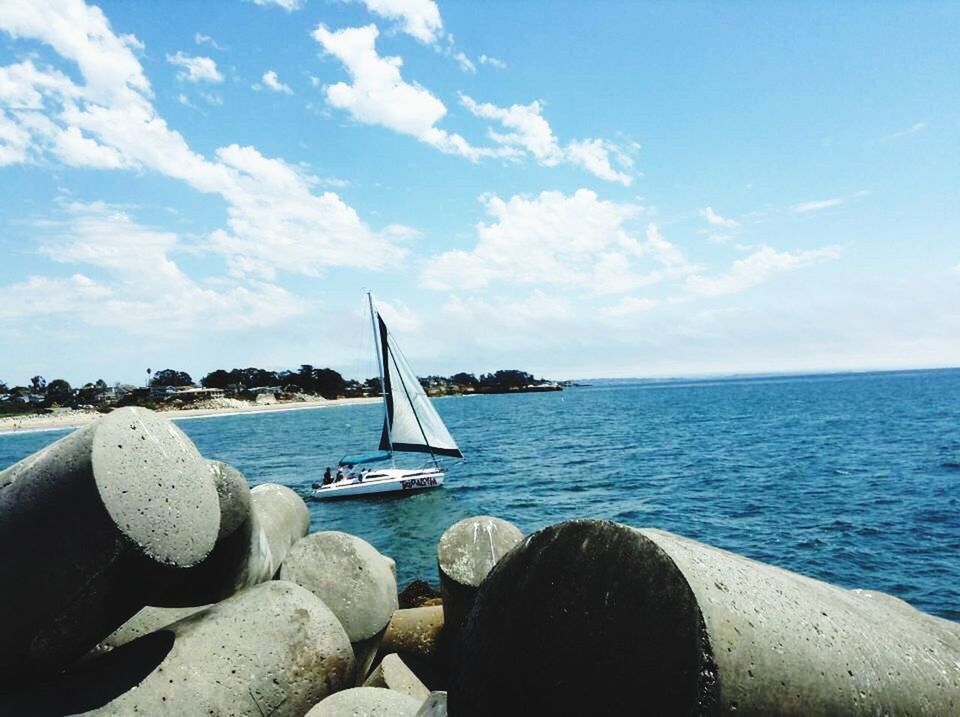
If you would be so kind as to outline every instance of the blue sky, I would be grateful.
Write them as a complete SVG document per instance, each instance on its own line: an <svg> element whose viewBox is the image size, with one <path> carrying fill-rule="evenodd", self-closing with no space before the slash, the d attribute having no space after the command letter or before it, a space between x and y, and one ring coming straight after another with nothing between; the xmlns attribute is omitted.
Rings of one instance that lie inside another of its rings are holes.
<svg viewBox="0 0 960 717"><path fill-rule="evenodd" d="M556 378L943 366L960 364L960 8L951 3L437 3L430 0L280 0L162 3L0 0L0 380L21 384L35 373L71 380L141 381L146 367L184 369L197 377L217 367L329 365L350 376L375 373L361 292L373 289L412 363L421 374L517 367Z"/></svg>

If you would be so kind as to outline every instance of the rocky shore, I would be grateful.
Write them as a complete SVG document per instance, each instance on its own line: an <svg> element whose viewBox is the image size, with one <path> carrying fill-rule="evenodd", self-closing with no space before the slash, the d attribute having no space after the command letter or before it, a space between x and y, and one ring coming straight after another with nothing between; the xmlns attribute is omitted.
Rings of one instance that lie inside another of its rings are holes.
<svg viewBox="0 0 960 717"><path fill-rule="evenodd" d="M304 500L283 485L262 484L252 488L236 468L203 458L186 435L163 416L142 408L123 408L98 419L0 473L0 715L353 715L679 715L960 714L960 625L921 613L898 599L880 593L843 589L665 532L600 521L569 521L526 536L513 524L491 516L475 516L449 526L437 543L437 591L419 581L398 592L396 565L359 536L329 530L311 533Z"/></svg>

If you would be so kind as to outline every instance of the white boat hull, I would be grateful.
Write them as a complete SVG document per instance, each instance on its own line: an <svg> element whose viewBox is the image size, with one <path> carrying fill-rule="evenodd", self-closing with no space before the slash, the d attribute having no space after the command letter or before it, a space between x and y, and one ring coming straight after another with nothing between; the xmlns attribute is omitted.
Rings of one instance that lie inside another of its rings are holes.
<svg viewBox="0 0 960 717"><path fill-rule="evenodd" d="M321 500L370 495L395 492L407 493L442 486L444 478L444 470L435 468L421 469L395 469L372 470L361 478L352 478L314 489L313 498Z"/></svg>

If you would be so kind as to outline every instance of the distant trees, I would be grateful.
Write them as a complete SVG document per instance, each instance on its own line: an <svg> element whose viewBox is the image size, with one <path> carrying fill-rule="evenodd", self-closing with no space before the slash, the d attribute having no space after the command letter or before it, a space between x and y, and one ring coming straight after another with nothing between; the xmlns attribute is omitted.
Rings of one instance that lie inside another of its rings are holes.
<svg viewBox="0 0 960 717"><path fill-rule="evenodd" d="M241 386L245 389L268 386L280 386L280 379L277 372L251 367L243 369L235 368L229 371L218 369L206 375L201 381L201 385L206 388L216 388L225 389L232 386Z"/></svg>
<svg viewBox="0 0 960 717"><path fill-rule="evenodd" d="M185 372L172 369L165 369L153 372L149 382L149 386L176 386L180 387L193 385L193 381L189 374Z"/></svg>
<svg viewBox="0 0 960 717"><path fill-rule="evenodd" d="M33 376L30 380L30 389L32 393L39 394L44 394L46 387L46 380L42 376L36 375L38 376Z"/></svg>
<svg viewBox="0 0 960 717"><path fill-rule="evenodd" d="M523 371L517 370L499 370L491 374L482 374L479 380L480 389L513 390L519 389L527 386L536 385L543 382L536 379L533 375Z"/></svg>
<svg viewBox="0 0 960 717"><path fill-rule="evenodd" d="M478 387L479 383L475 375L470 373L460 372L450 377L450 382L459 386L469 387L474 388Z"/></svg>
<svg viewBox="0 0 960 717"><path fill-rule="evenodd" d="M55 379L46 385L45 396L45 404L49 406L55 405L62 406L71 405L74 401L73 389L69 383L63 379Z"/></svg>

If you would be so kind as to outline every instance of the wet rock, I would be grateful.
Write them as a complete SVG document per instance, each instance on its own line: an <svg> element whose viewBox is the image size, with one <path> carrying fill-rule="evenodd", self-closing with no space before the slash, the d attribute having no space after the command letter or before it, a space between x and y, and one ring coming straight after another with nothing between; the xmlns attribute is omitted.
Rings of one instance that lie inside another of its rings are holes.
<svg viewBox="0 0 960 717"><path fill-rule="evenodd" d="M512 523L490 516L477 516L462 520L447 529L440 538L437 549L437 560L445 619L448 633L453 641L471 607L478 587L498 561L523 538L522 533Z"/></svg>
<svg viewBox="0 0 960 717"><path fill-rule="evenodd" d="M399 608L404 609L443 604L442 601L441 593L425 581L415 580L410 583L399 593L398 598Z"/></svg>
<svg viewBox="0 0 960 717"><path fill-rule="evenodd" d="M56 670L86 652L148 602L151 594L183 577L183 569L199 564L213 549L220 527L220 510L207 465L187 436L169 421L146 409L123 407L0 472L0 620L0 673L8 680L20 673Z"/></svg>
<svg viewBox="0 0 960 717"><path fill-rule="evenodd" d="M416 714L416 717L446 717L447 713L447 693L444 691L435 691L430 693Z"/></svg>
<svg viewBox="0 0 960 717"><path fill-rule="evenodd" d="M348 638L333 613L309 591L286 581L267 581L197 613L126 644L86 664L54 683L0 698L0 714L72 714L80 712L96 715L232 715L240 717L298 717L326 696L348 685L353 675L353 657Z"/></svg>
<svg viewBox="0 0 960 717"><path fill-rule="evenodd" d="M389 689L374 687L358 687L339 692L326 698L307 712L306 717L415 717L421 705L421 701Z"/></svg>
<svg viewBox="0 0 960 717"><path fill-rule="evenodd" d="M308 589L318 597L338 616L352 642L366 640L383 630L397 606L397 588L391 561L362 539L341 532L326 531L312 534L298 541L290 551L280 571L280 579L292 581Z"/></svg>
<svg viewBox="0 0 960 717"><path fill-rule="evenodd" d="M957 714L960 709L960 655L955 648L960 629L890 601L873 599L657 530L637 530L601 521L575 521L550 527L525 539L496 566L481 587L463 633L449 688L450 711L462 715L508 713L636 713L638 694L649 714L731 713L796 715L819 714Z"/></svg>
<svg viewBox="0 0 960 717"><path fill-rule="evenodd" d="M414 698L421 702L427 699L431 693L395 652L385 656L379 665L370 675L362 685L369 687L382 687L396 691Z"/></svg>

